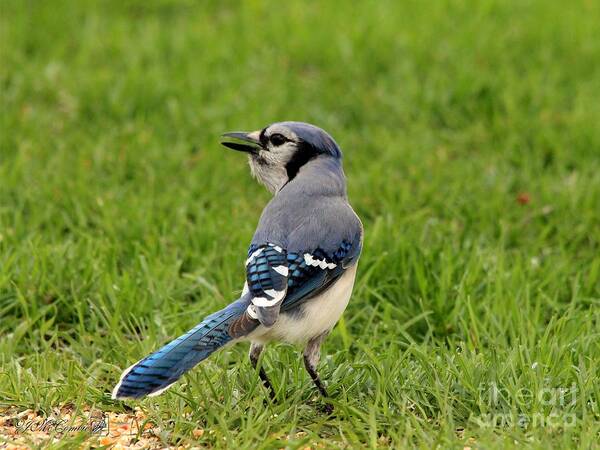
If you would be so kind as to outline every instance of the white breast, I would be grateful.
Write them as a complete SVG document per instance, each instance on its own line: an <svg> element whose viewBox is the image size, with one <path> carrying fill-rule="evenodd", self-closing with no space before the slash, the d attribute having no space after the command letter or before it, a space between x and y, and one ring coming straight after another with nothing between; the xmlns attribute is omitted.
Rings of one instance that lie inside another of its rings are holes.
<svg viewBox="0 0 600 450"><path fill-rule="evenodd" d="M294 315L282 313L273 327L267 328L261 325L248 336L248 340L264 344L270 341L275 340L295 344L304 344L310 339L332 329L341 316L347 305L352 292L355 279L357 264L347 269L337 282L323 293L318 296L303 303L303 314Z"/></svg>

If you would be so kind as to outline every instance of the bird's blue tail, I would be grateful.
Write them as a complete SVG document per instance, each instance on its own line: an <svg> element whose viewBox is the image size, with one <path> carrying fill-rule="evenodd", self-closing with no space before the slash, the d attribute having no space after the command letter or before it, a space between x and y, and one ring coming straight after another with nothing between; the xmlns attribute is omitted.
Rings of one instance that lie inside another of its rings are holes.
<svg viewBox="0 0 600 450"><path fill-rule="evenodd" d="M242 317L249 302L240 299L225 308L207 317L200 323L183 335L138 362L123 372L119 382L112 392L112 399L123 399L128 398L137 399L147 395L152 396L160 394L174 383L186 372L224 345L238 336L231 332L232 325Z"/></svg>

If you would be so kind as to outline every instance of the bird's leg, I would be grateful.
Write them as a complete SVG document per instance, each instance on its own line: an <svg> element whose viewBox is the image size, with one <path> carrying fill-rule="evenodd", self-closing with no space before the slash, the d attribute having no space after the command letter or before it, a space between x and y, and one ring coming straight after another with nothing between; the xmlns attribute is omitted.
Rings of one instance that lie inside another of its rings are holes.
<svg viewBox="0 0 600 450"><path fill-rule="evenodd" d="M262 344L252 342L250 347L249 356L252 366L256 371L258 364L260 355L264 348ZM262 365L259 369L259 376L263 384L268 391L271 399L275 401L275 392L271 383Z"/></svg>
<svg viewBox="0 0 600 450"><path fill-rule="evenodd" d="M320 359L320 346L328 334L328 331L308 341L303 354L305 367L319 391L326 400L329 396L326 389L317 372L317 366ZM324 411L330 415L333 411L333 404L327 403Z"/></svg>

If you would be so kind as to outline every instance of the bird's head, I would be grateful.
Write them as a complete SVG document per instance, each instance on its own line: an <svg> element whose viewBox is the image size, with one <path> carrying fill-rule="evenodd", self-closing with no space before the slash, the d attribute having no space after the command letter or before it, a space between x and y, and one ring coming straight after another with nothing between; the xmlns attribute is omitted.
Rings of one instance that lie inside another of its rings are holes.
<svg viewBox="0 0 600 450"><path fill-rule="evenodd" d="M222 141L223 145L231 149L247 153L253 175L273 193L277 192L289 181L294 179L304 165L315 158L326 158L341 159L341 152L337 144L329 134L316 126L301 122L289 122L274 123L260 130L249 132L232 132L226 133L222 136L236 141Z"/></svg>

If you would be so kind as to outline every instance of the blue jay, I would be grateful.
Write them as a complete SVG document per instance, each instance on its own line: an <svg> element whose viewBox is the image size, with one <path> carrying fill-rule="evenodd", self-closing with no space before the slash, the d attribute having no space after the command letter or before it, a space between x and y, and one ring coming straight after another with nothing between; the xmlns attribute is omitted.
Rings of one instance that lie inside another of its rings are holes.
<svg viewBox="0 0 600 450"><path fill-rule="evenodd" d="M327 392L317 372L321 344L343 313L351 295L362 244L363 229L361 222L348 202L340 148L329 134L316 126L299 122L279 122L253 132L233 132L224 134L224 146L247 154L252 174L274 195L263 211L251 243L245 263L246 282L240 298L220 311L210 315L189 331L124 371L112 394L113 399L138 398L157 395L172 385L186 372L224 345L240 341L251 341L249 356L255 370L264 345L273 340L304 346L304 364L321 395L327 398ZM258 374L273 397L274 391L264 370L260 368Z"/></svg>

